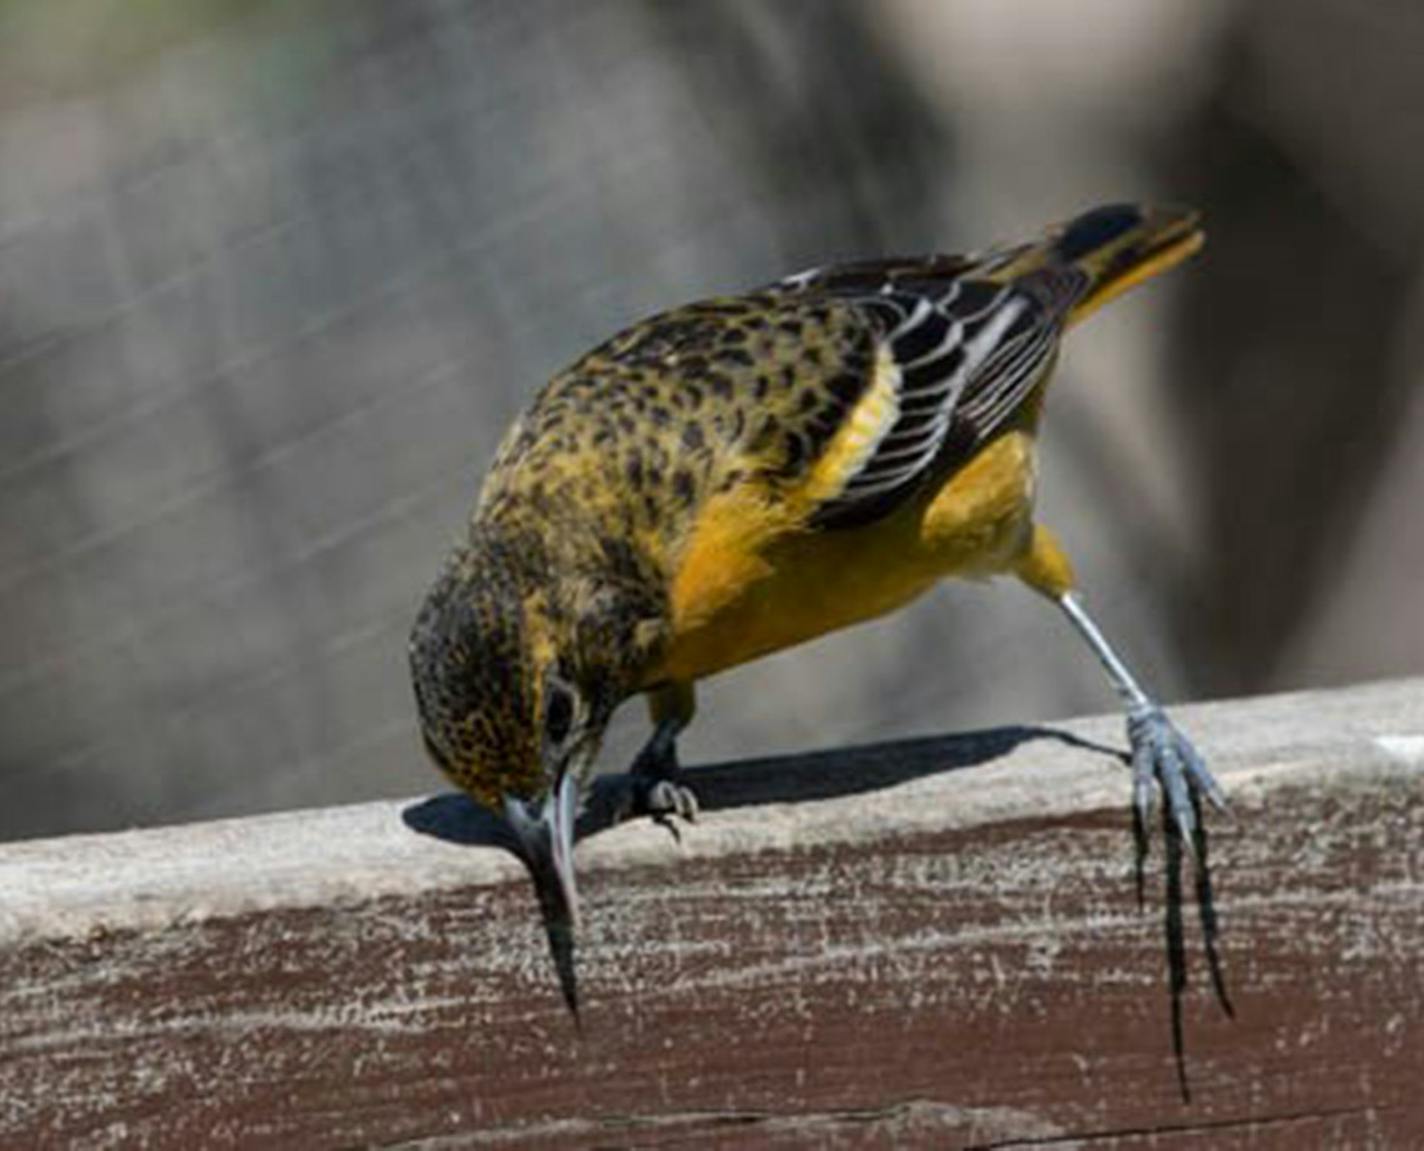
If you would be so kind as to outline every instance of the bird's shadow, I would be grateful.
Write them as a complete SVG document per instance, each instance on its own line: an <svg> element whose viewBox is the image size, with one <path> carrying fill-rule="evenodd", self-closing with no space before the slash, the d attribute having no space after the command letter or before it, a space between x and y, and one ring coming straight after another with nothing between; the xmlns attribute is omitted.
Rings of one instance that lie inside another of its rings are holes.
<svg viewBox="0 0 1424 1151"><path fill-rule="evenodd" d="M1016 726L947 737L935 737L715 765L685 770L681 782L695 789L701 811L712 812L749 806L834 798L874 791L928 775L974 766L1006 755L1023 742L1044 738L1115 755L1112 749L1051 728ZM403 822L414 831L459 845L495 847L510 852L526 866L540 900L540 912L563 997L578 1027L579 1015L573 924L566 909L549 899L548 875L540 882L540 861L530 856L509 823L461 794L444 794L411 804L402 811ZM635 810L640 781L629 772L596 777L586 789L575 838L587 839L623 821ZM667 823L675 835L680 835L674 823Z"/></svg>
<svg viewBox="0 0 1424 1151"><path fill-rule="evenodd" d="M1023 744L1043 739L1105 755L1127 765L1128 757L1122 750L1049 727L1018 725L952 735L929 737L712 765L686 770L682 781L694 788L702 811L713 812L751 806L840 798L880 790L923 777L978 766L1006 756ZM1209 864L1209 843L1199 807L1193 842L1186 846L1175 821L1164 817L1166 887L1165 936L1168 960L1171 1036L1181 1094L1189 1102L1181 1003L1188 979L1184 942L1182 871L1189 857L1211 981L1220 1005L1229 1017L1233 1013L1218 954L1218 930ZM403 822L416 832L461 845L497 847L508 851L529 866L508 823L461 794L446 793L413 803L402 811ZM626 773L596 777L589 786L576 831L580 840L600 833L624 819L630 807L632 780ZM553 955L567 999L577 1018L571 937L555 931L546 911L544 916ZM1144 904L1144 864L1148 843L1146 828L1137 825L1137 902Z"/></svg>
<svg viewBox="0 0 1424 1151"><path fill-rule="evenodd" d="M1122 759L1121 750L1052 728L1020 725L946 736L938 736L688 768L682 780L694 789L702 812L716 812L744 807L838 798L880 790L927 776L973 767L1001 758L1026 742L1045 739ZM505 821L462 794L444 793L411 804L402 811L402 820L413 830L454 844L502 848L520 856L519 844ZM578 823L576 837L582 841L620 823L628 809L631 780L626 774L596 776L590 783Z"/></svg>

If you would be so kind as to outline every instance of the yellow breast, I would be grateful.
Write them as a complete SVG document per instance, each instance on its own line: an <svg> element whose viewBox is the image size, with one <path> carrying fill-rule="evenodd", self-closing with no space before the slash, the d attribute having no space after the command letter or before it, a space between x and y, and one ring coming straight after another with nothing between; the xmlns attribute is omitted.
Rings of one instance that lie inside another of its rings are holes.
<svg viewBox="0 0 1424 1151"><path fill-rule="evenodd" d="M799 517L750 487L711 500L688 546L674 582L672 640L660 664L648 677L649 684L667 679L690 681L899 608L946 576L984 577L1011 567L1030 541L1033 488L1033 438L1023 429L1000 435L934 493L909 501L892 515L861 528L819 530L803 527Z"/></svg>

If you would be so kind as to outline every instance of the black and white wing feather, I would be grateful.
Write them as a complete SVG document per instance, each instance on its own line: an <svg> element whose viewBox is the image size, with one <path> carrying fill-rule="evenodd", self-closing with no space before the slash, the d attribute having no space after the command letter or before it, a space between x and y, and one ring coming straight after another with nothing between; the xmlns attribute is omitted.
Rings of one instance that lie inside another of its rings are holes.
<svg viewBox="0 0 1424 1151"><path fill-rule="evenodd" d="M815 520L823 526L849 526L880 518L931 477L942 477L1002 427L1037 387L1052 361L1065 313L1082 288L1081 273L1069 266L1043 268L1003 283L990 278L993 267L968 257L938 257L923 261L890 261L815 271L784 281L782 290L824 293L853 303L872 323L895 371L896 415L882 437L837 495L819 508Z"/></svg>

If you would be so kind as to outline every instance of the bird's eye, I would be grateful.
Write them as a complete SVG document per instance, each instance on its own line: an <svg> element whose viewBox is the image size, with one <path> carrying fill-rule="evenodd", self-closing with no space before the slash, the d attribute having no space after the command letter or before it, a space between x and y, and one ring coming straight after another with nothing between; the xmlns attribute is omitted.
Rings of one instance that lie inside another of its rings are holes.
<svg viewBox="0 0 1424 1151"><path fill-rule="evenodd" d="M551 744L557 745L562 744L569 734L573 722L574 703L571 691L560 683L551 681L548 685L544 719L545 734Z"/></svg>

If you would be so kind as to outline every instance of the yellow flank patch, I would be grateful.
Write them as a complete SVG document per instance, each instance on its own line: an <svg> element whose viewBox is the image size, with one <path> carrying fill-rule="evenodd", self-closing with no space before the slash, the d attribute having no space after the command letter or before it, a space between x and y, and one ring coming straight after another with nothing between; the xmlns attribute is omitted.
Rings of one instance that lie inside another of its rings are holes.
<svg viewBox="0 0 1424 1151"><path fill-rule="evenodd" d="M907 516L894 516L861 529L785 532L755 558L755 568L733 564L746 579L733 589L731 581L719 585L716 610L681 615L661 664L648 682L664 679L691 681L894 609L928 587L935 575L914 564L913 524ZM706 609L712 601L703 598L699 606Z"/></svg>
<svg viewBox="0 0 1424 1151"><path fill-rule="evenodd" d="M858 528L799 531L800 522L775 523L760 492L753 497L729 493L710 504L675 583L673 635L660 665L648 677L649 684L664 679L690 681L894 610L948 576L984 576L1013 569L1032 539L1033 439L1027 431L1012 431L998 437L928 499L910 500L891 515Z"/></svg>
<svg viewBox="0 0 1424 1151"><path fill-rule="evenodd" d="M783 537L800 530L817 506L839 494L868 458L897 417L899 371L886 349L879 351L871 385L857 403L802 482L774 492L764 481L753 480L709 500L698 516L698 523L686 546L673 586L672 603L675 634L699 627L772 572L765 554Z"/></svg>
<svg viewBox="0 0 1424 1151"><path fill-rule="evenodd" d="M945 483L930 502L921 520L922 545L946 574L974 576L993 574L1005 570L1028 544L1035 479L1034 439L1027 430L1015 430L996 437Z"/></svg>
<svg viewBox="0 0 1424 1151"><path fill-rule="evenodd" d="M1019 560L1015 568L1016 574L1029 586L1051 599L1055 599L1073 588L1075 579L1071 563L1052 532L1041 524L1035 524L1030 547Z"/></svg>
<svg viewBox="0 0 1424 1151"><path fill-rule="evenodd" d="M760 551L768 541L792 527L790 508L775 502L762 483L750 480L742 486L712 497L701 511L696 528L686 546L672 587L671 606L674 635L699 627L740 596L748 586L767 576L769 569Z"/></svg>

